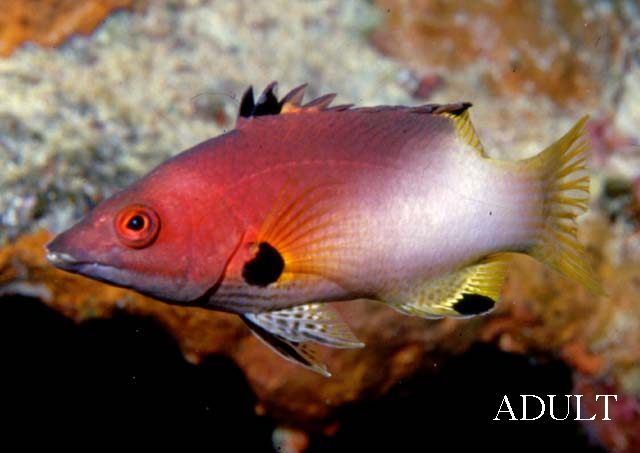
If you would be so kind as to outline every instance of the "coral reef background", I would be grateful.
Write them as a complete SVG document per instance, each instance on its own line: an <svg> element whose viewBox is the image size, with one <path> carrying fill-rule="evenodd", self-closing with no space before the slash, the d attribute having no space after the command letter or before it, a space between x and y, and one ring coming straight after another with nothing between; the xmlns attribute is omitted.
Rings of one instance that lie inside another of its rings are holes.
<svg viewBox="0 0 640 453"><path fill-rule="evenodd" d="M543 448L551 437L559 448L625 451L640 450L640 306L637 295L640 284L640 11L637 1L569 0L532 1L330 0L307 2L289 0L5 1L0 19L0 209L0 302L3 410L14 415L14 426L77 424L97 434L140 420L177 424L192 421L213 437L212 446L227 442L256 451L320 451L387 446L389 450L417 445L437 449L485 446L506 451L526 437L529 448ZM276 79L283 91L308 81L308 96L337 91L338 102L364 105L472 101L471 115L482 142L492 156L513 159L535 154L586 113L590 114L592 208L579 227L608 295L599 298L527 258L515 259L497 311L480 319L429 321L401 316L381 306L357 300L339 307L367 348L359 351L322 351L335 378L327 380L280 360L255 339L234 316L202 310L173 307L55 270L44 261L43 246L52 234L70 225L99 201L168 157L200 141L233 128L240 93L250 84L258 89ZM611 421L511 423L493 421L503 395L585 394L585 411L600 413L594 394L617 393L620 401L610 404ZM454 439L437 435L453 425L464 434ZM232 436L241 427L248 436Z"/></svg>

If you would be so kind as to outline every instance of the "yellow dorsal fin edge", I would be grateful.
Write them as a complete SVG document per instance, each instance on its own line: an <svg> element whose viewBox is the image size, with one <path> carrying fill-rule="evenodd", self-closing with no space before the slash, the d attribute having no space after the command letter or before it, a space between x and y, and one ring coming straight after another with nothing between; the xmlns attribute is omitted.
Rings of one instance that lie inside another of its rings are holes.
<svg viewBox="0 0 640 453"><path fill-rule="evenodd" d="M468 109L461 112L443 112L442 115L453 120L455 125L458 136L460 138L473 148L483 157L488 157L471 121Z"/></svg>

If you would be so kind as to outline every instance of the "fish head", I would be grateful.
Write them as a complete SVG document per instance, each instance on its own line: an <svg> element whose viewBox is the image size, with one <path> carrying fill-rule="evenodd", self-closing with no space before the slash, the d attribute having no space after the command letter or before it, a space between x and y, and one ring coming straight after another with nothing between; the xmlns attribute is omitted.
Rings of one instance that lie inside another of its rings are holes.
<svg viewBox="0 0 640 453"><path fill-rule="evenodd" d="M223 275L227 264L243 235L228 203L216 196L216 192L210 181L176 165L164 165L136 183L100 203L81 221L59 235L47 245L47 259L61 269L121 287L129 288L163 301L180 304L192 303L214 288Z"/></svg>

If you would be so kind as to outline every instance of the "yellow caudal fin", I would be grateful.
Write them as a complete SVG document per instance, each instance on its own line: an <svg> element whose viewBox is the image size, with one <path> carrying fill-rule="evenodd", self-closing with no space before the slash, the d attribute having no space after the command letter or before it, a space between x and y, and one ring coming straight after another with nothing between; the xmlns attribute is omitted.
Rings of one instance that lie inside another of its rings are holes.
<svg viewBox="0 0 640 453"><path fill-rule="evenodd" d="M577 225L576 218L588 209L590 176L586 166L586 154L589 148L588 142L584 135L584 126L589 117L585 116L575 124L570 131L539 154L527 160L526 164L541 170L543 180L545 185L543 211L544 226L536 244L528 253L565 275L582 284L595 293L603 295L603 291L590 266L584 249L577 239Z"/></svg>

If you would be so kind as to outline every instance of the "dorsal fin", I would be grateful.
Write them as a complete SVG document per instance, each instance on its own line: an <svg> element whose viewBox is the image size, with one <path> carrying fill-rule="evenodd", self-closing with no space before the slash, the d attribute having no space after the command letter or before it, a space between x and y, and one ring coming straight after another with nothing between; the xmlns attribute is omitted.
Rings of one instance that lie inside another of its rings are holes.
<svg viewBox="0 0 640 453"><path fill-rule="evenodd" d="M264 89L257 101L254 109L250 116L272 115L280 113L282 105L278 100L275 91L277 88L277 82L272 82Z"/></svg>
<svg viewBox="0 0 640 453"><path fill-rule="evenodd" d="M255 109L255 104L254 100L253 87L250 85L243 95L241 99L238 115L238 117L250 117Z"/></svg>
<svg viewBox="0 0 640 453"><path fill-rule="evenodd" d="M254 98L253 88L250 86L243 95L241 101L238 116L239 125L243 120L258 116L284 114L296 112L332 110L340 111L349 109L352 105L341 105L334 107L329 107L336 95L332 93L321 96L301 106L304 95L306 84L301 85L293 89L279 101L276 95L277 83L275 81L267 85L256 102Z"/></svg>
<svg viewBox="0 0 640 453"><path fill-rule="evenodd" d="M302 84L292 90L286 95L282 98L282 108L281 113L287 113L293 111L295 111L299 109L304 96L305 91L307 84Z"/></svg>
<svg viewBox="0 0 640 453"><path fill-rule="evenodd" d="M300 108L303 110L314 110L318 111L323 110L329 107L329 106L333 100L337 95L336 93L329 93L312 100Z"/></svg>
<svg viewBox="0 0 640 453"><path fill-rule="evenodd" d="M479 139L471 121L468 110L473 105L468 102L460 102L460 103L437 105L431 105L434 107L433 114L441 115L449 118L453 120L455 125L458 136L477 151L482 157L488 157Z"/></svg>
<svg viewBox="0 0 640 453"><path fill-rule="evenodd" d="M256 102L254 100L253 87L251 86L246 90L242 98L238 115L239 118L247 118L255 116L270 115L279 114L281 110L281 104L278 100L274 92L277 88L277 82L272 82L265 88Z"/></svg>
<svg viewBox="0 0 640 453"><path fill-rule="evenodd" d="M354 105L347 104L331 107L330 105L336 96L335 93L326 94L316 98L302 105L302 102L307 84L303 84L296 87L279 100L276 94L278 84L274 81L267 85L256 102L254 98L254 92L251 86L246 90L241 100L236 127L242 126L243 122L253 117L269 115L276 115L303 112L336 111L350 110ZM364 111L375 111L405 109L409 112L444 116L453 120L458 136L472 147L483 157L487 156L471 122L468 111L472 104L468 102L460 102L447 104L430 104L414 107L389 106L369 107L358 109Z"/></svg>

